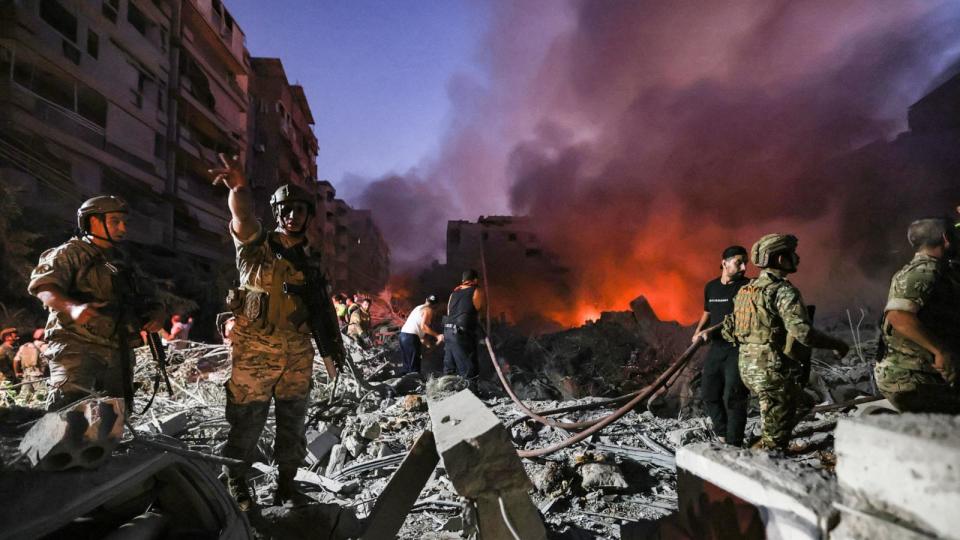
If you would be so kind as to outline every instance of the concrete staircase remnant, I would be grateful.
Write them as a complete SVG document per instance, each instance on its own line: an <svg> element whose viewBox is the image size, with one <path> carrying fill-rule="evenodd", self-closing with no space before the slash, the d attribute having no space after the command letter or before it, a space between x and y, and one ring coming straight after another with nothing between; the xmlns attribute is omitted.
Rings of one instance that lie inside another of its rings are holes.
<svg viewBox="0 0 960 540"><path fill-rule="evenodd" d="M123 434L125 411L122 398L91 398L79 402L64 411L47 413L26 433L18 448L35 470L58 471L74 468L95 468L108 459Z"/></svg>

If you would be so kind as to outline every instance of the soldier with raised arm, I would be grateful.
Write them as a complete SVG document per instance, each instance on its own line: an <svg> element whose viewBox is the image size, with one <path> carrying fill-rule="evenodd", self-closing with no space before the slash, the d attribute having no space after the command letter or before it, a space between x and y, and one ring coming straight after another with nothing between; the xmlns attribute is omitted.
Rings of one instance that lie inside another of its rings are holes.
<svg viewBox="0 0 960 540"><path fill-rule="evenodd" d="M228 487L242 509L247 510L254 505L246 478L255 456L257 444L267 418L271 400L275 405L276 429L273 456L279 471L275 504L307 504L312 500L297 489L294 480L298 468L306 456L305 421L312 379L315 339L329 378L336 375L335 361L345 354L325 277L320 269L319 255L308 247L306 233L309 221L315 214L314 198L304 189L291 184L281 186L271 197L270 204L277 227L268 232L255 217L251 192L237 157L229 159L221 155L222 169L212 170L215 184L221 183L229 188L228 203L231 214L229 231L236 248L236 263L239 274L239 288L230 291L227 301L236 321L231 333L232 374L226 385L227 396L226 415L230 428L223 456L243 461L243 465L227 467Z"/></svg>

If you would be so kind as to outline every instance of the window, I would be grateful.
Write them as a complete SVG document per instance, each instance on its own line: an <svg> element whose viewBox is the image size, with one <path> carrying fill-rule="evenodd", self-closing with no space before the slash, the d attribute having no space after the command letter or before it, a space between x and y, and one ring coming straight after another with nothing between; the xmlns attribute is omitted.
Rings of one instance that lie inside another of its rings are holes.
<svg viewBox="0 0 960 540"><path fill-rule="evenodd" d="M99 42L99 36L94 32L88 29L87 34L87 52L90 56L94 58L98 58Z"/></svg>
<svg viewBox="0 0 960 540"><path fill-rule="evenodd" d="M119 0L103 0L102 5L102 12L103 16L112 22L116 23L118 17L119 5Z"/></svg>
<svg viewBox="0 0 960 540"><path fill-rule="evenodd" d="M40 5L40 17L66 38L73 42L77 42L77 18L72 13L62 6L58 0L41 0Z"/></svg>
<svg viewBox="0 0 960 540"><path fill-rule="evenodd" d="M65 39L62 40L62 51L63 55L77 65L81 64L80 63L81 57L80 49Z"/></svg>
<svg viewBox="0 0 960 540"><path fill-rule="evenodd" d="M138 70L138 79L137 88L132 90L134 97L133 103L139 108L142 108L143 104L143 98L145 89L146 89L148 78L146 74Z"/></svg>
<svg viewBox="0 0 960 540"><path fill-rule="evenodd" d="M149 21L143 12L138 9L132 2L128 4L128 22L140 33L145 36L149 25Z"/></svg>
<svg viewBox="0 0 960 540"><path fill-rule="evenodd" d="M515 233L509 233L508 236L508 240L511 241L517 241L517 234Z"/></svg>
<svg viewBox="0 0 960 540"><path fill-rule="evenodd" d="M154 156L158 159L164 160L166 157L165 136L164 136L159 133L155 133L154 152Z"/></svg>
<svg viewBox="0 0 960 540"><path fill-rule="evenodd" d="M157 107L158 111L163 111L165 108L165 84L161 83L158 84L157 101Z"/></svg>
<svg viewBox="0 0 960 540"><path fill-rule="evenodd" d="M77 112L86 119L101 127L106 127L107 107L107 102L104 96L95 90L85 85L79 84L77 92Z"/></svg>
<svg viewBox="0 0 960 540"><path fill-rule="evenodd" d="M41 69L36 69L34 77L33 91L37 94L49 101L69 110L75 110L74 95L74 84L64 80L48 72Z"/></svg>

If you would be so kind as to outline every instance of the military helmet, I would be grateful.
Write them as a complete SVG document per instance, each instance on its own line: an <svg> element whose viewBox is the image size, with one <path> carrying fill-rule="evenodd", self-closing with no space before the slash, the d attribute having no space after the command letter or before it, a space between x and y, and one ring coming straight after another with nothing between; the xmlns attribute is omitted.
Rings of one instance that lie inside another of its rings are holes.
<svg viewBox="0 0 960 540"><path fill-rule="evenodd" d="M751 251L751 262L756 266L760 268L765 268L769 266L771 261L771 256L786 251L791 252L795 251L799 240L794 235L779 233L772 233L764 236L753 245Z"/></svg>
<svg viewBox="0 0 960 540"><path fill-rule="evenodd" d="M125 201L118 197L111 195L92 197L87 200L81 205L77 211L77 223L80 230L86 232L88 225L90 216L99 215L101 216L108 213L128 213L128 207Z"/></svg>
<svg viewBox="0 0 960 540"><path fill-rule="evenodd" d="M272 195L270 199L270 204L275 218L279 217L279 208L283 203L294 202L301 202L307 205L309 214L315 214L314 198L308 191L301 187L293 184L283 184Z"/></svg>

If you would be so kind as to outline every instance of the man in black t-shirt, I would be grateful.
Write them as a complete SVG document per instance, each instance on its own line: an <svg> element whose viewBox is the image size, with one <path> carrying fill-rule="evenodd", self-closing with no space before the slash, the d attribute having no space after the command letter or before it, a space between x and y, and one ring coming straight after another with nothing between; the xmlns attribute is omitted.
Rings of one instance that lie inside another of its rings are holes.
<svg viewBox="0 0 960 540"><path fill-rule="evenodd" d="M721 266L722 272L720 277L707 283L704 292L704 311L692 340L710 341L710 347L703 369L701 386L703 403L712 421L714 431L721 441L740 447L743 442L749 393L740 378L738 363L739 352L737 347L722 338L718 329L708 334L702 330L722 322L725 316L733 312L733 300L740 288L750 281L744 276L747 253L743 246L729 246L722 254Z"/></svg>

